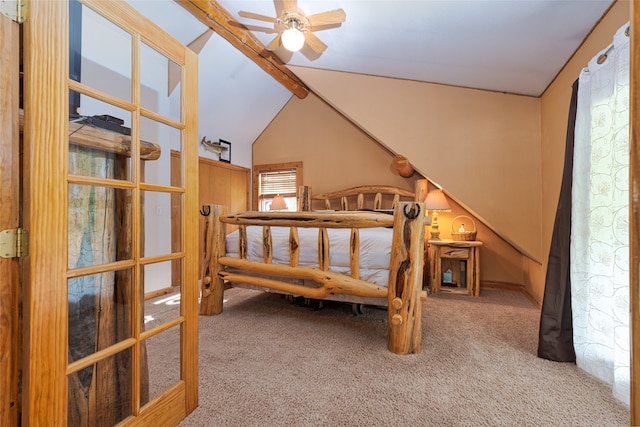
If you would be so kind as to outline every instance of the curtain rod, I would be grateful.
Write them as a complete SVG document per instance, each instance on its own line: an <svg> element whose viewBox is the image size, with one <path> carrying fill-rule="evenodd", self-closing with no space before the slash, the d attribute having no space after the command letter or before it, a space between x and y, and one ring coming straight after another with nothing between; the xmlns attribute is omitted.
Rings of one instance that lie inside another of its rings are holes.
<svg viewBox="0 0 640 427"><path fill-rule="evenodd" d="M599 56L598 55L597 64L601 64L605 62L607 60L609 52L615 47L612 43L611 46L608 47L606 51ZM627 26L624 33L628 38L630 34L630 26Z"/></svg>

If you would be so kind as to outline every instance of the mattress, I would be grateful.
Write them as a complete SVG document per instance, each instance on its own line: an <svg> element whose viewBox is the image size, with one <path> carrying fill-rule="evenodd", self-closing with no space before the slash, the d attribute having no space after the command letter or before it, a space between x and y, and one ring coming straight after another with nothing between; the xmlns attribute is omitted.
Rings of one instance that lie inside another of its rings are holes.
<svg viewBox="0 0 640 427"><path fill-rule="evenodd" d="M386 287L388 284L391 247L393 236L393 228L362 228L360 232L360 279ZM327 229L329 241L329 270L339 273L350 275L349 245L351 229ZM315 228L298 228L298 235L300 244L298 265L318 267L318 236L319 230ZM272 263L290 265L289 249L289 227L271 227L272 243ZM257 261L263 261L262 226L247 226L247 259ZM226 246L227 256L238 257L238 230L226 236Z"/></svg>

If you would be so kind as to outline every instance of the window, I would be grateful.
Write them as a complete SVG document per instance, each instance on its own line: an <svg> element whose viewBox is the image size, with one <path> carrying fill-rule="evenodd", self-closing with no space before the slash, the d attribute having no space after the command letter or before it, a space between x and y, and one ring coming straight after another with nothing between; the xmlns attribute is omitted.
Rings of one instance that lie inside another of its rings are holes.
<svg viewBox="0 0 640 427"><path fill-rule="evenodd" d="M297 211L297 188L302 185L302 162L261 165L253 166L253 206L254 210L263 211L268 211L275 196L280 195L284 198L288 211Z"/></svg>

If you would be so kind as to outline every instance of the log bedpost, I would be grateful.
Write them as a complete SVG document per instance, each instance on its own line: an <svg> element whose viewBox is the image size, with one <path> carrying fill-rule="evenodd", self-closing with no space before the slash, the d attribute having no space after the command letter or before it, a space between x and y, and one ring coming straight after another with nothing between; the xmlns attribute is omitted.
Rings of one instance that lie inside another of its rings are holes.
<svg viewBox="0 0 640 427"><path fill-rule="evenodd" d="M203 254L200 314L205 315L221 314L223 306L224 280L217 275L221 269L217 259L226 255L225 241L226 233L226 224L220 222L219 218L227 213L227 207L216 205L204 205L201 212L205 217L205 229L203 243Z"/></svg>
<svg viewBox="0 0 640 427"><path fill-rule="evenodd" d="M427 221L425 221L425 229L424 252L425 255L423 263L423 287L427 284L430 276L430 272L429 265L426 255L428 252L428 232L427 228L431 223L431 217L427 217ZM414 201L419 202L424 202L426 198L428 191L428 179L419 179L414 182ZM424 215L426 216L429 213L425 211Z"/></svg>
<svg viewBox="0 0 640 427"><path fill-rule="evenodd" d="M401 202L396 205L394 216L394 229L388 287L388 348L391 352L401 355L420 352L422 331L421 323L422 309L421 293L422 294L424 250L425 216L425 204L421 202Z"/></svg>
<svg viewBox="0 0 640 427"><path fill-rule="evenodd" d="M311 211L311 186L300 186L298 189L297 199L297 203L298 211Z"/></svg>
<svg viewBox="0 0 640 427"><path fill-rule="evenodd" d="M425 201L428 190L428 180L426 179L420 179L415 181L414 186L414 201L419 202L423 202Z"/></svg>

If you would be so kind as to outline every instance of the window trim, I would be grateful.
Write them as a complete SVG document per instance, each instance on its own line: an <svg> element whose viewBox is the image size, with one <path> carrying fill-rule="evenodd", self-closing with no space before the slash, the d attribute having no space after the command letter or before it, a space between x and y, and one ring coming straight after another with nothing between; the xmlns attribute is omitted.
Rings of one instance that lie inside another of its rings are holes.
<svg viewBox="0 0 640 427"><path fill-rule="evenodd" d="M258 211L259 203L259 196L258 191L260 174L264 172L268 172L281 171L295 169L296 173L296 189L303 185L303 164L300 160L299 162L293 162L270 164L254 165L252 172L252 208L254 211Z"/></svg>

